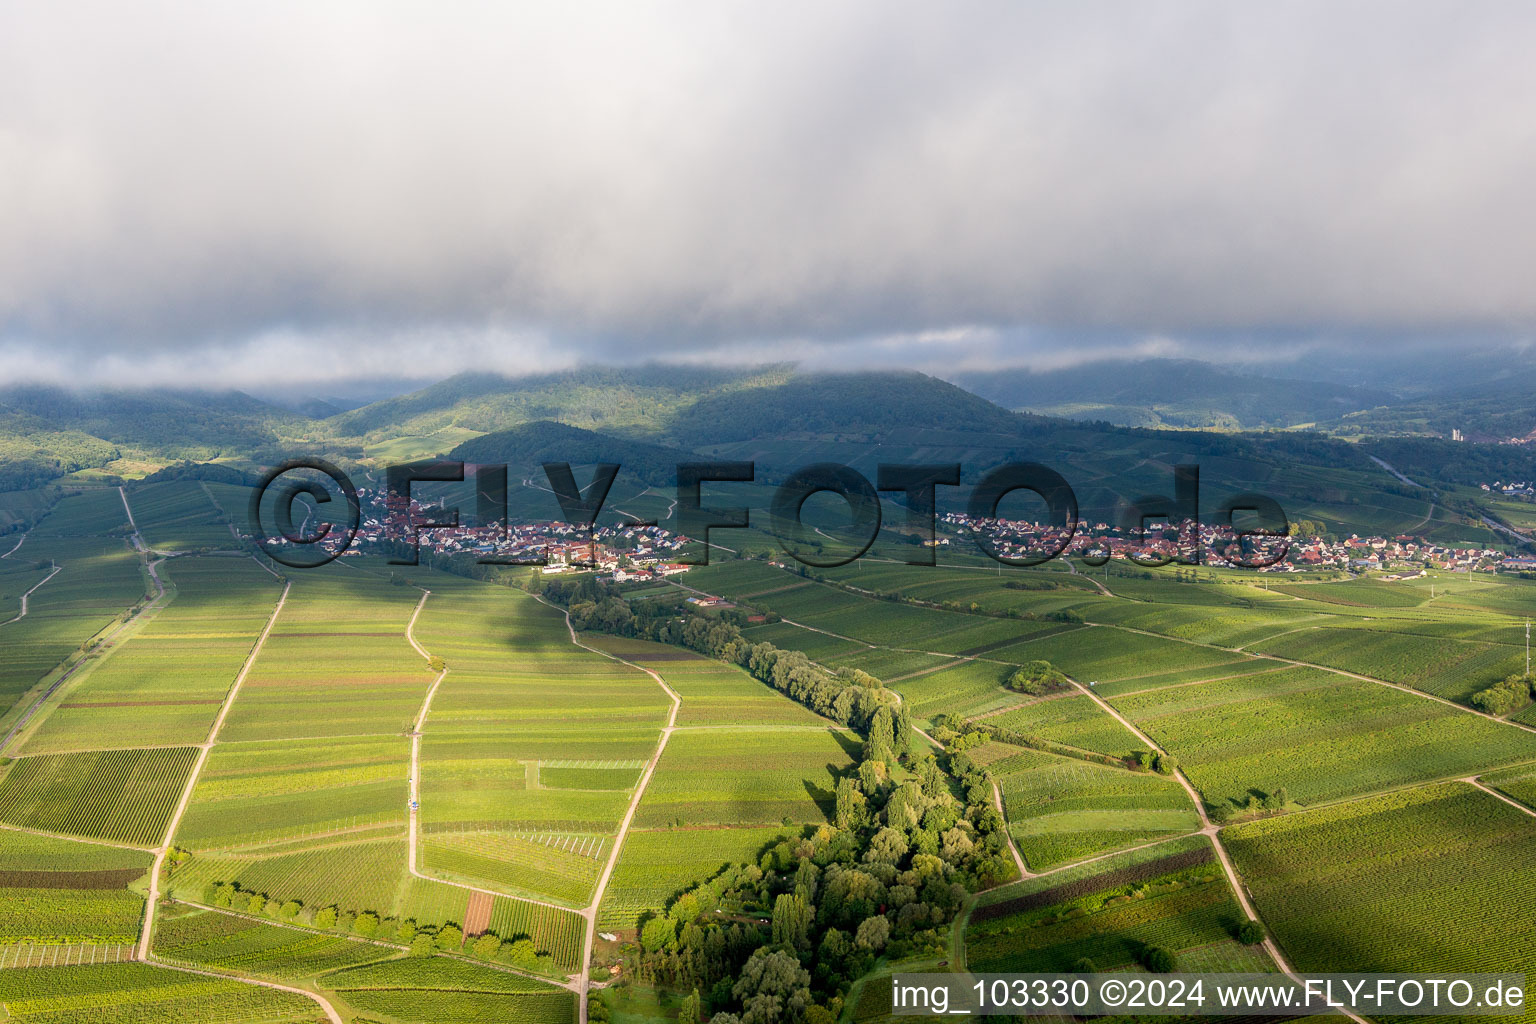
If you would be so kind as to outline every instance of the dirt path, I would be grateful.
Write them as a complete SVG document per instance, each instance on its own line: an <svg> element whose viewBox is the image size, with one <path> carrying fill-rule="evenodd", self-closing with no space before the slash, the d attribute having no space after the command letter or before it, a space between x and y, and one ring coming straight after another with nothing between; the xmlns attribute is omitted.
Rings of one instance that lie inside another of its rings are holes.
<svg viewBox="0 0 1536 1024"><path fill-rule="evenodd" d="M1199 833L1207 836L1218 858L1230 887L1243 910L1251 920L1261 920L1231 859L1220 840L1219 827L1210 821L1200 796L1181 770L1177 769L1172 773L1190 798L1203 825ZM1087 695L1124 727L1135 735L1154 752L1166 754L1153 740L1096 694L1073 679L1072 684ZM1279 969L1299 985L1302 981L1273 938L1267 935L1262 944ZM1340 1011L1359 1024L1366 1024L1365 1019L1344 1009Z"/></svg>
<svg viewBox="0 0 1536 1024"><path fill-rule="evenodd" d="M48 582L62 570L62 566L55 565L50 574L21 595L19 614L0 625L9 625L25 617L28 613L28 600L31 594Z"/></svg>
<svg viewBox="0 0 1536 1024"><path fill-rule="evenodd" d="M1033 877L1007 826L1007 820L1001 795L998 785L995 780L991 782L994 807L1004 822L1004 830L1009 849L1020 875L1020 880Z"/></svg>
<svg viewBox="0 0 1536 1024"><path fill-rule="evenodd" d="M580 910L564 905L433 877L423 873L417 868L419 823L420 743L423 729L433 700L449 669L445 666L438 674L429 688L414 724L411 737L410 796L408 838L408 871L414 877L484 895L509 898L565 912L581 914ZM430 662L432 656L414 637L414 627L432 592L425 589L406 627L405 636L409 643L422 657ZM562 984L551 980L551 984Z"/></svg>
<svg viewBox="0 0 1536 1024"><path fill-rule="evenodd" d="M244 681L260 653L284 606L292 583L285 586L265 626L229 690L205 742L200 745L198 755L176 807L167 825L162 845L158 849L151 869L145 921L141 933L137 959L149 961L154 923L159 901L159 882L165 859L171 848L172 839L189 803L199 775Z"/></svg>
<svg viewBox="0 0 1536 1024"><path fill-rule="evenodd" d="M1097 588L1100 593L1104 596L1113 598L1117 596L1098 580L1094 579L1091 573L1079 571L1072 562L1070 558L1063 558L1071 575L1080 576Z"/></svg>
<svg viewBox="0 0 1536 1024"><path fill-rule="evenodd" d="M1536 733L1536 727L1502 718L1424 691L1415 689L1409 686L1334 667L1292 659L1272 654L1254 654L1240 650L1153 632L1128 626L1098 623L1089 623L1100 628L1110 628L1209 649L1271 660L1298 667L1305 667L1394 689L1425 700L1436 702L1459 711L1530 732Z"/></svg>
<svg viewBox="0 0 1536 1024"><path fill-rule="evenodd" d="M4 555L0 555L0 558L9 558L20 548L30 534L30 529L23 531L20 537L17 541Z"/></svg>
<svg viewBox="0 0 1536 1024"><path fill-rule="evenodd" d="M80 658L57 678L31 705L13 725L0 742L0 752L4 751L11 742L25 727L51 696L87 662L87 655L104 650L123 632L157 610L166 594L166 588L158 576L157 567L163 559L149 559L142 538L138 533L124 490L120 486L119 490L130 524L135 529L131 539L135 549L143 560L146 571L155 590L154 596L137 611L97 640ZM19 541L12 552L21 546Z"/></svg>
<svg viewBox="0 0 1536 1024"><path fill-rule="evenodd" d="M681 707L681 698L657 672L613 654L584 644L579 640L568 613L560 609L563 613L571 641L574 645L644 672L668 695L671 705L666 726L662 729L656 750L637 784L595 888L592 903L584 913L587 923L582 956L579 996L579 1024L588 1023L587 994L591 989L590 968L595 939L597 914L639 804L675 728L676 717ZM540 602L548 604L541 596Z"/></svg>
<svg viewBox="0 0 1536 1024"><path fill-rule="evenodd" d="M1536 817L1536 811L1522 803L1484 784L1476 777L1463 777L1458 780L1469 784L1531 816Z"/></svg>
<svg viewBox="0 0 1536 1024"><path fill-rule="evenodd" d="M274 982L241 976L191 968L157 960L149 961L159 968L184 973L238 982L257 987L261 987L301 995L317 1003L331 1024L347 1024L327 999L315 992Z"/></svg>

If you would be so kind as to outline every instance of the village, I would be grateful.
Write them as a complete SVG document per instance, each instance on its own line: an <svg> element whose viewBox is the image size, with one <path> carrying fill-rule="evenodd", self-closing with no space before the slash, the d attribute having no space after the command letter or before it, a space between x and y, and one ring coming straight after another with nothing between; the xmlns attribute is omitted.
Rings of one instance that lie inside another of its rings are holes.
<svg viewBox="0 0 1536 1024"><path fill-rule="evenodd" d="M1513 555L1500 549L1442 545L1412 535L1332 537L1299 532L1285 537L1236 538L1230 528L1192 522L1152 524L1138 537L1122 527L1103 522L1080 522L1068 539L1065 527L1025 520L977 519L959 511L938 514L935 538L923 545L944 550L989 550L1004 562L1029 563L1046 551L1100 565L1105 558L1154 565L1177 561L1193 565L1198 535L1199 565L1272 573L1297 573L1313 571L1391 572L1404 579L1426 569L1487 573L1536 571L1536 557ZM685 573L690 566L678 560L691 539L660 527L613 524L584 528L559 520L473 526L423 527L444 514L440 503L387 499L383 493L360 488L360 524L347 556L410 545L439 557L470 555L485 563L536 565L545 575L589 570L611 575L616 581L643 581Z"/></svg>
<svg viewBox="0 0 1536 1024"><path fill-rule="evenodd" d="M1284 538L1253 538L1246 553L1237 550L1241 543L1228 528L1185 521L1178 524L1150 525L1143 536L1131 536L1124 528L1106 523L1080 523L1068 542L1063 527L1023 520L975 519L965 513L946 513L939 520L959 537L982 537L1001 557L1024 560L1034 553L1052 550L1066 543L1060 555L1079 558L1137 560L1150 564L1179 559L1191 562L1198 530L1201 565L1244 569L1278 555L1278 547L1265 551L1264 545L1284 545L1284 554L1271 564L1258 566L1254 571L1269 573L1293 573L1322 570L1340 570L1352 573L1399 570L1409 574L1429 568L1452 571L1494 573L1536 570L1536 558L1515 556L1498 549L1439 545L1408 534L1389 537L1351 535L1338 540L1298 533ZM942 537L933 544L947 548L951 541ZM1244 558L1250 565L1242 565L1237 559Z"/></svg>

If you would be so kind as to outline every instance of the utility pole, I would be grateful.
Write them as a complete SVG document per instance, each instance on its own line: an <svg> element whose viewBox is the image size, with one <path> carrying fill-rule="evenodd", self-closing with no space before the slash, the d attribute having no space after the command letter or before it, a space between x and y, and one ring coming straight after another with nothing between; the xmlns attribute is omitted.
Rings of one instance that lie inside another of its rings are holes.
<svg viewBox="0 0 1536 1024"><path fill-rule="evenodd" d="M1528 680L1531 674L1530 663L1530 632L1531 628L1530 619L1527 618L1525 624L1525 674Z"/></svg>

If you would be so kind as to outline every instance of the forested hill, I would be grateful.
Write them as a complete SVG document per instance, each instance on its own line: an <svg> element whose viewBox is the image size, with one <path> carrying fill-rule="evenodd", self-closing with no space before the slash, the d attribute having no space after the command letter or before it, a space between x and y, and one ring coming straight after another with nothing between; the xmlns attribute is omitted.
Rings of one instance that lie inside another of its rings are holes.
<svg viewBox="0 0 1536 1024"><path fill-rule="evenodd" d="M0 491L33 486L81 469L103 467L119 459L146 459L157 464L181 460L204 461L227 457L264 458L278 454L281 436L300 430L304 418L236 391L208 392L160 389L81 392L49 386L13 386L0 391Z"/></svg>
<svg viewBox="0 0 1536 1024"><path fill-rule="evenodd" d="M683 450L583 429L549 421L536 421L505 430L488 433L459 444L448 453L450 458L468 463L507 465L514 474L535 475L543 462L567 462L573 464L616 463L648 485L663 487L675 484L675 470L678 463L696 459L695 454Z"/></svg>
<svg viewBox="0 0 1536 1024"><path fill-rule="evenodd" d="M1041 372L1020 369L958 375L955 380L969 390L1007 408L1133 426L1231 430L1277 428L1337 419L1354 412L1386 405L1396 400L1391 392L1327 382L1277 378L1235 372L1195 360L1153 359L1130 362L1100 362Z"/></svg>
<svg viewBox="0 0 1536 1024"><path fill-rule="evenodd" d="M585 367L555 373L515 377L476 373L459 374L418 391L374 403L329 419L326 426L337 436L379 440L394 436L429 434L452 426L483 434L538 420L553 420L588 429L655 431L679 409L712 392L781 381L791 375L788 367L765 367L746 370L651 365L633 368Z"/></svg>
<svg viewBox="0 0 1536 1024"><path fill-rule="evenodd" d="M961 463L967 486L995 465L1017 460L1041 461L1063 474L1075 489L1085 515L1108 519L1116 507L1148 495L1169 494L1175 464L1200 463L1204 510L1237 493L1259 492L1279 499L1294 517L1325 521L1338 533L1385 534L1406 531L1481 539L1478 510L1431 493L1451 485L1536 477L1536 452L1527 446L1455 444L1431 438L1346 441L1309 431L1231 432L1134 428L1009 411L944 380L912 372L809 374L778 367L737 370L652 367L625 369L594 367L524 378L461 375L416 392L325 419L311 419L240 394L152 391L81 394L49 388L12 388L0 393L0 489L20 490L83 471L107 480L140 477L172 464L219 462L247 472L308 452L361 468L439 456L529 468L543 461L620 462L651 486L670 484L675 463L701 457L755 462L765 484L813 462L847 462L873 480L879 463ZM1383 458L1423 486L1404 484L1371 459ZM964 487L944 500L963 503Z"/></svg>

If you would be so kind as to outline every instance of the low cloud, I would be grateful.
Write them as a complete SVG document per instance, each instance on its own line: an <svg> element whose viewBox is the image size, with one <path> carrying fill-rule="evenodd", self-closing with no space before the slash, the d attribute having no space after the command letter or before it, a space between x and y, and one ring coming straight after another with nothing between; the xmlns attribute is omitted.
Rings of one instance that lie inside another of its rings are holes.
<svg viewBox="0 0 1536 1024"><path fill-rule="evenodd" d="M864 3L454 6L445 10L387 4L13 5L0 12L0 374L236 382L291 373L295 358L324 380L366 371L439 376L464 368L547 370L585 359L801 358L831 365L1037 364L1080 360L1107 344L1157 354L1223 350L1223 342L1275 331L1390 341L1396 332L1523 337L1535 318L1536 209L1526 198L1536 161L1536 135L1526 129L1536 89L1536 10L1507 4L1049 5Z"/></svg>

